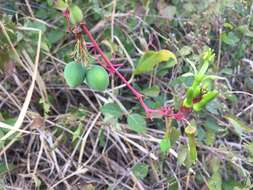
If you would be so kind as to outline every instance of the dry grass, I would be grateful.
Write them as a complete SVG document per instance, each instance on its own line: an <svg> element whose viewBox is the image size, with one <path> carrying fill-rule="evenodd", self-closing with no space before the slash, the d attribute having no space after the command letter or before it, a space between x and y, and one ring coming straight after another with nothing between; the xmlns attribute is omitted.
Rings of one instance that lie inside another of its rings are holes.
<svg viewBox="0 0 253 190"><path fill-rule="evenodd" d="M84 86L74 89L70 89L65 85L62 72L65 62L55 55L62 47L75 43L71 40L59 44L50 52L41 51L41 40L42 34L40 30L26 27L18 27L17 31L35 33L38 37L35 59L30 55L27 49L17 50L16 45L9 37L5 23L0 22L1 34L5 36L17 60L8 63L9 71L0 76L0 111L6 111L17 119L14 125L6 124L0 121L0 128L9 129L8 133L0 137L0 141L5 141L5 145L0 151L0 161L9 170L2 175L0 167L0 189L14 190L51 189L87 190L92 188L99 189L135 189L146 190L159 189L163 190L176 183L179 189L207 189L207 182L211 175L209 168L210 160L217 158L221 163L220 168L224 178L229 175L226 170L228 165L235 171L234 177L239 181L253 175L253 164L244 156L248 154L244 144L252 142L252 133L244 133L240 139L233 135L234 128L221 116L208 114L218 122L221 128L214 144L210 146L200 143L198 145L198 162L192 167L188 169L184 166L177 163L178 153L181 145L188 140L182 135L166 157L160 156L159 144L164 134L164 128L159 128L156 123L151 121L146 134L136 134L128 130L124 120L115 125L114 120L106 120L99 110L102 105L112 100L116 102L127 115L129 111L124 105L123 101L136 103L134 99L118 93L119 90L128 91L115 77L112 83L113 88L101 93L96 93ZM231 104L228 111L244 120L248 127L253 128L253 96L252 91L246 91L243 84L237 76L243 75L246 70L252 69L252 56L243 59L239 68L235 67L232 76L227 79L227 84L231 85L232 90L227 91L236 96L238 100L236 104ZM128 16L115 13L116 1L112 1L113 8L110 17L111 37L123 53L122 60L126 63L124 69L128 71L134 68L135 57L129 54L120 39L114 33L114 26L122 22L121 18ZM156 28L150 26L140 16L135 16L137 20L158 38L164 40L164 45L179 50L178 42L170 36L166 36ZM165 86L183 71L178 66L173 69L171 75L163 78L152 79L151 83L155 82L163 88L163 92L173 90ZM146 163L149 167L149 175L143 180L137 179L131 168L138 163ZM44 114L43 104L37 104L41 98L47 107L47 101L50 96L55 100L50 106L50 112ZM35 19L33 9L28 0L25 0L28 12L26 13L32 17L27 19ZM135 43L136 37L141 34L129 34L126 29L126 33L137 47L136 52L142 52ZM218 53L220 56L219 65L222 69L226 63L226 55ZM146 81L145 77L136 79L133 75L128 77L130 83L139 80L139 82ZM217 80L215 84L221 88L227 88L225 80ZM77 107L85 109L80 116L70 110ZM51 27L57 28L55 22L40 21ZM81 126L80 136L75 136L75 131L80 124ZM201 185L196 178L197 174L205 180ZM100 27L96 34L98 37L103 32ZM179 94L183 94L182 90L178 89ZM225 129L231 135L224 133ZM73 136L77 138L72 142ZM170 100L167 104L173 104ZM200 123L205 121L200 119Z"/></svg>

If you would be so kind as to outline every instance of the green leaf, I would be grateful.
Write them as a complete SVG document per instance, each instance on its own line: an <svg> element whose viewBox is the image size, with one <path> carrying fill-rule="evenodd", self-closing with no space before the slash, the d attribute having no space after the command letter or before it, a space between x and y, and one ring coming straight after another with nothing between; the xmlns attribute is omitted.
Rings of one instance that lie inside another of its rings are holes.
<svg viewBox="0 0 253 190"><path fill-rule="evenodd" d="M72 142L73 142L82 136L81 135L81 134L83 126L81 123L77 126L79 127L74 131L72 138Z"/></svg>
<svg viewBox="0 0 253 190"><path fill-rule="evenodd" d="M215 132L213 130L209 129L207 129L205 135L205 140L206 144L210 146L214 144L215 140Z"/></svg>
<svg viewBox="0 0 253 190"><path fill-rule="evenodd" d="M99 145L103 147L105 146L106 142L106 138L104 133L104 129L102 128L100 128L99 131L98 135L99 137Z"/></svg>
<svg viewBox="0 0 253 190"><path fill-rule="evenodd" d="M143 116L139 114L135 113L132 113L134 114L130 114L127 118L127 121L129 129L130 129L138 133L145 133L146 131L146 122Z"/></svg>
<svg viewBox="0 0 253 190"><path fill-rule="evenodd" d="M47 29L47 26L44 24L40 22L36 21L28 21L25 25L28 27L38 29L42 31L43 34Z"/></svg>
<svg viewBox="0 0 253 190"><path fill-rule="evenodd" d="M253 32L251 31L250 30L248 26L249 25L242 25L240 26L236 29L244 35L248 37L253 37Z"/></svg>
<svg viewBox="0 0 253 190"><path fill-rule="evenodd" d="M7 172L14 169L14 165L10 164L8 164L8 168L7 167L5 163L0 162L0 180L2 176L7 173ZM9 170L8 169L9 168Z"/></svg>
<svg viewBox="0 0 253 190"><path fill-rule="evenodd" d="M6 119L3 121L4 123L12 126L16 123L17 119L15 116L14 118L10 118ZM8 128L8 130L9 130L9 129Z"/></svg>
<svg viewBox="0 0 253 190"><path fill-rule="evenodd" d="M160 91L160 87L157 85L150 87L145 89L141 91L144 95L152 97L157 97L159 95Z"/></svg>
<svg viewBox="0 0 253 190"><path fill-rule="evenodd" d="M79 23L83 20L83 15L82 11L79 6L78 6L74 4L73 3L69 9L70 15L70 22L74 25L78 24Z"/></svg>
<svg viewBox="0 0 253 190"><path fill-rule="evenodd" d="M222 179L219 171L216 171L208 181L208 186L209 190L222 190Z"/></svg>
<svg viewBox="0 0 253 190"><path fill-rule="evenodd" d="M191 160L194 164L197 159L197 155L196 144L195 137L191 136L191 138L189 135L188 140L188 144L189 148L188 152L190 160Z"/></svg>
<svg viewBox="0 0 253 190"><path fill-rule="evenodd" d="M64 37L65 33L61 31L57 30L53 30L49 32L48 31L47 37L48 41L52 44L58 41Z"/></svg>
<svg viewBox="0 0 253 190"><path fill-rule="evenodd" d="M149 166L146 164L139 163L135 165L132 169L133 173L137 179L143 180L148 174Z"/></svg>
<svg viewBox="0 0 253 190"><path fill-rule="evenodd" d="M64 2L66 1L63 0L57 0L53 1L53 3L54 8L55 8L63 11L67 9L65 8L68 8L68 4ZM49 1L49 5L52 5L52 2Z"/></svg>
<svg viewBox="0 0 253 190"><path fill-rule="evenodd" d="M221 102L216 99L212 100L214 101L209 102L206 106L206 110L207 110L211 113L217 115L221 114L219 112L219 110L222 108L223 104Z"/></svg>
<svg viewBox="0 0 253 190"><path fill-rule="evenodd" d="M175 145L177 141L181 134L179 130L178 130L174 127L172 127L170 135L170 140L171 146Z"/></svg>
<svg viewBox="0 0 253 190"><path fill-rule="evenodd" d="M205 127L206 128L215 132L218 132L219 128L219 126L216 121L217 120L211 119L213 118L208 118L205 123L204 125Z"/></svg>
<svg viewBox="0 0 253 190"><path fill-rule="evenodd" d="M175 6L169 5L164 1L158 1L158 7L159 13L160 15L165 17L170 20L174 18L173 17L176 15L177 11L177 8Z"/></svg>
<svg viewBox="0 0 253 190"><path fill-rule="evenodd" d="M222 182L222 189L225 190L242 190L244 189L242 184L238 181L234 179L230 178L232 179L229 179L225 181Z"/></svg>
<svg viewBox="0 0 253 190"><path fill-rule="evenodd" d="M183 46L180 50L180 54L183 56L187 56L187 55L191 54L192 50L192 47L190 46Z"/></svg>
<svg viewBox="0 0 253 190"><path fill-rule="evenodd" d="M226 44L232 46L236 46L237 44L240 40L234 32L231 32L227 33L223 33L221 37L222 41Z"/></svg>
<svg viewBox="0 0 253 190"><path fill-rule="evenodd" d="M235 116L231 115L227 115L229 116L225 116L225 117L229 122L232 127L233 127L235 131L238 135L240 137L242 136L243 132L246 133L248 133L252 131L252 129L250 127L246 126L246 124L240 120L240 119Z"/></svg>
<svg viewBox="0 0 253 190"><path fill-rule="evenodd" d="M188 149L186 145L182 145L182 143L179 147L178 152L177 163L180 165L182 165L185 161L187 157L187 154L188 150L187 152Z"/></svg>
<svg viewBox="0 0 253 190"><path fill-rule="evenodd" d="M171 144L169 135L165 135L161 141L160 144L160 149L162 153L167 154L171 146Z"/></svg>
<svg viewBox="0 0 253 190"><path fill-rule="evenodd" d="M119 106L117 105L119 104L113 103L108 103L104 105L100 108L100 111L104 114L109 114L116 117L120 117L122 114L122 112Z"/></svg>
<svg viewBox="0 0 253 190"><path fill-rule="evenodd" d="M171 52L167 50L161 50L159 51L149 51L144 54L140 59L137 64L136 68L134 72L134 74L140 74L149 72L153 70L155 66L159 64L161 62L169 61L171 59L175 60L175 63L173 64L176 64L176 56Z"/></svg>

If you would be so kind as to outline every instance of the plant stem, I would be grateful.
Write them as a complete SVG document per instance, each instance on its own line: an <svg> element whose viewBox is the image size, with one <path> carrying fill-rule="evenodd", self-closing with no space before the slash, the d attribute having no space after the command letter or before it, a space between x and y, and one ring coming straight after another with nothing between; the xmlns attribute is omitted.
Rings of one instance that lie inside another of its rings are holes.
<svg viewBox="0 0 253 190"><path fill-rule="evenodd" d="M172 109L169 107L163 107L159 109L152 109L147 106L144 101L143 96L143 95L134 88L125 78L114 66L101 49L94 38L91 33L87 27L84 23L80 23L81 30L87 35L91 42L94 48L99 54L108 67L108 71L112 74L114 74L118 76L123 82L131 91L134 94L146 113L148 118L151 118L152 114L156 113L157 114L165 116L170 117L177 120L183 120L185 119L184 114L181 110L177 113L172 113ZM104 67L106 66L101 62L97 62Z"/></svg>

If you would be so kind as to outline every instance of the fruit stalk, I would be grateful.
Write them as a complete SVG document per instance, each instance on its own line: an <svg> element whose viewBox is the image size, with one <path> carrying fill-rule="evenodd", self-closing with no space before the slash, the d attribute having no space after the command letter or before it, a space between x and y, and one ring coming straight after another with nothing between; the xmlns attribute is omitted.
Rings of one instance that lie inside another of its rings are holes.
<svg viewBox="0 0 253 190"><path fill-rule="evenodd" d="M111 74L116 74L131 91L134 94L146 113L148 118L151 118L152 114L157 114L172 118L178 120L185 120L185 116L186 112L181 111L185 109L180 109L177 113L173 113L171 108L167 106L159 109L152 109L147 106L144 101L143 96L141 93L136 90L114 66L100 48L96 41L85 24L82 21L79 25L82 31L87 35L90 40L93 47L100 55L103 60L106 64L108 68L107 68ZM69 27L70 16L68 11L64 11L64 16L67 20L67 21ZM106 68L104 64L102 62L98 62L100 65Z"/></svg>
<svg viewBox="0 0 253 190"><path fill-rule="evenodd" d="M159 109L150 109L145 103L143 99L143 95L140 93L134 88L131 85L125 78L114 66L106 56L100 48L96 41L92 35L89 30L84 23L81 23L80 26L83 32L87 35L94 47L100 55L101 57L107 65L109 69L109 72L111 72L117 75L132 92L136 97L140 103L144 110L147 114L150 117L152 113L155 113L163 115L170 115L172 118L174 115L175 114L171 114L171 108L168 107ZM104 66L101 62L98 63Z"/></svg>
<svg viewBox="0 0 253 190"><path fill-rule="evenodd" d="M185 132L188 138L188 142L189 154L191 160L195 162L197 158L197 154L196 145L195 136L197 131L196 127L191 125L190 123L185 129Z"/></svg>

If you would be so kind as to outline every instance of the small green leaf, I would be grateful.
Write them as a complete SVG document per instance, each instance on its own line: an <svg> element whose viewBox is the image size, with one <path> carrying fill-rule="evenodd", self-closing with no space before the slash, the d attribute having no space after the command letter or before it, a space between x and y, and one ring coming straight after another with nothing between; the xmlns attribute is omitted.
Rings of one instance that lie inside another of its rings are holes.
<svg viewBox="0 0 253 190"><path fill-rule="evenodd" d="M105 133L103 128L100 128L99 131L98 135L99 137L99 145L103 147L105 146L106 142L106 138L104 133Z"/></svg>
<svg viewBox="0 0 253 190"><path fill-rule="evenodd" d="M12 126L16 123L17 119L15 116L14 118L10 118L6 119L3 121L4 123ZM9 129L8 128L8 130L9 130Z"/></svg>
<svg viewBox="0 0 253 190"><path fill-rule="evenodd" d="M191 54L192 50L192 47L190 46L183 46L180 50L180 54L183 56L187 56L187 55Z"/></svg>
<svg viewBox="0 0 253 190"><path fill-rule="evenodd" d="M175 145L177 141L181 134L179 130L178 130L174 127L172 127L170 134L170 140L171 146Z"/></svg>
<svg viewBox="0 0 253 190"><path fill-rule="evenodd" d="M222 190L222 179L219 171L216 171L208 181L208 186L209 190Z"/></svg>
<svg viewBox="0 0 253 190"><path fill-rule="evenodd" d="M160 15L161 15L169 19L169 20L173 19L173 18L176 14L177 13L177 9L176 7L171 5L167 5L166 3L159 3L160 7L159 5L159 11ZM162 2L164 1L160 1L158 2Z"/></svg>
<svg viewBox="0 0 253 190"><path fill-rule="evenodd" d="M52 44L58 41L64 37L65 33L59 30L53 30L49 32L48 31L47 37L48 41Z"/></svg>
<svg viewBox="0 0 253 190"><path fill-rule="evenodd" d="M134 74L140 74L149 72L153 70L155 66L159 64L161 62L169 61L171 59L175 60L175 63L173 64L176 64L176 55L171 52L167 50L161 50L159 51L149 51L144 54L140 59L137 64L136 68L134 72Z"/></svg>
<svg viewBox="0 0 253 190"><path fill-rule="evenodd" d="M242 190L244 189L242 184L237 180L236 180L232 178L231 178L227 180L222 182L222 189L225 190ZM245 189L246 190L247 188Z"/></svg>
<svg viewBox="0 0 253 190"><path fill-rule="evenodd" d="M209 102L206 106L206 110L211 113L217 115L221 114L220 113L219 110L221 110L224 105L218 100L216 99L212 100L214 101Z"/></svg>
<svg viewBox="0 0 253 190"><path fill-rule="evenodd" d="M32 28L38 29L41 30L42 34L43 33L47 30L47 26L44 24L40 22L36 21L27 21L29 22L25 23L26 26Z"/></svg>
<svg viewBox="0 0 253 190"><path fill-rule="evenodd" d="M79 23L83 20L83 15L82 11L79 6L78 6L74 4L73 3L69 10L70 12L70 22L74 25L78 24Z"/></svg>
<svg viewBox="0 0 253 190"><path fill-rule="evenodd" d="M162 153L167 154L171 146L171 144L169 135L165 135L161 141L160 144L160 149Z"/></svg>
<svg viewBox="0 0 253 190"><path fill-rule="evenodd" d="M234 32L231 32L227 33L223 33L221 37L222 41L226 44L232 46L236 46L237 44L240 40Z"/></svg>
<svg viewBox="0 0 253 190"><path fill-rule="evenodd" d="M160 87L157 85L150 87L145 89L141 91L144 95L152 97L157 97L159 95L160 91Z"/></svg>
<svg viewBox="0 0 253 190"><path fill-rule="evenodd" d="M0 163L0 179L1 179L3 175L7 173L7 172L14 169L14 165L10 164L8 164L8 168L7 167L5 163L1 162ZM8 169L9 168L9 170Z"/></svg>
<svg viewBox="0 0 253 190"><path fill-rule="evenodd" d="M86 184L88 185L84 185L82 189L85 190L96 190L96 187L95 186L91 184Z"/></svg>
<svg viewBox="0 0 253 190"><path fill-rule="evenodd" d="M195 137L188 137L188 142L189 140L188 144L189 142L189 157L194 164L197 159L197 153L196 144Z"/></svg>
<svg viewBox="0 0 253 190"><path fill-rule="evenodd" d="M148 174L149 166L146 164L139 163L135 165L132 169L133 173L137 179L143 180Z"/></svg>
<svg viewBox="0 0 253 190"><path fill-rule="evenodd" d="M53 3L54 9L55 8L63 11L66 10L67 6L68 8L68 4L63 0L54 0ZM48 1L49 5L53 4L51 3L53 2Z"/></svg>
<svg viewBox="0 0 253 190"><path fill-rule="evenodd" d="M139 114L135 113L132 113L134 114L130 114L127 118L127 121L129 129L130 129L138 133L145 133L146 131L146 122L143 116Z"/></svg>
<svg viewBox="0 0 253 190"><path fill-rule="evenodd" d="M72 142L73 142L82 136L81 135L81 134L83 126L81 123L77 126L79 127L74 131L72 138Z"/></svg>
<svg viewBox="0 0 253 190"><path fill-rule="evenodd" d="M104 105L100 108L100 111L104 114L109 114L116 117L120 117L122 114L122 112L119 106L117 105L119 104L113 103L108 103Z"/></svg>
<svg viewBox="0 0 253 190"><path fill-rule="evenodd" d="M252 129L250 127L246 126L246 124L240 120L240 119L235 116L231 115L227 115L229 116L225 116L225 117L229 122L234 129L235 131L239 136L240 137L242 136L243 132L246 133L248 133L252 131Z"/></svg>
<svg viewBox="0 0 253 190"><path fill-rule="evenodd" d="M187 154L188 150L187 152L188 149L186 145L182 145L182 143L179 147L178 152L177 163L180 165L182 165L185 161L187 158Z"/></svg>
<svg viewBox="0 0 253 190"><path fill-rule="evenodd" d="M207 129L205 133L205 140L206 144L210 146L214 144L215 140L215 132L213 130L209 129Z"/></svg>

